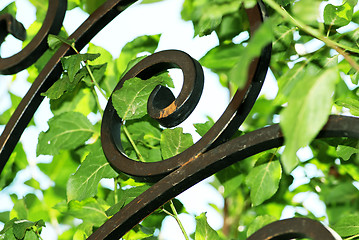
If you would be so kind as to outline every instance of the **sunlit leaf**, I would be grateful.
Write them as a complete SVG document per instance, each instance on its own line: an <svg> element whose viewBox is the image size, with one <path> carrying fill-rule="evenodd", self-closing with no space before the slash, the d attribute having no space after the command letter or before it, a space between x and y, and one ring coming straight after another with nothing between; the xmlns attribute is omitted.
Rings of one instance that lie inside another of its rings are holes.
<svg viewBox="0 0 359 240"><path fill-rule="evenodd" d="M219 240L221 239L218 234L214 229L210 227L207 221L207 218L205 213L201 213L200 215L196 217L196 223L195 240Z"/></svg>
<svg viewBox="0 0 359 240"><path fill-rule="evenodd" d="M74 81L75 76L80 69L81 67L81 62L89 61L94 60L100 56L100 54L91 54L87 53L85 54L77 54L64 57L61 60L64 71L66 71L69 77L69 81L72 82Z"/></svg>
<svg viewBox="0 0 359 240"><path fill-rule="evenodd" d="M91 137L94 132L94 128L90 121L84 116L80 113L76 112L67 112L60 115L55 116L48 121L49 130L45 132L40 132L37 148L37 155L43 154L44 155L56 155L61 149L65 150L74 149L81 145Z"/></svg>
<svg viewBox="0 0 359 240"><path fill-rule="evenodd" d="M306 146L314 139L326 122L331 111L332 101L331 97L334 91L336 82L338 81L338 72L336 68L331 68L322 71L317 76L309 75L303 78L294 88L289 97L288 105L281 113L281 120L280 125L284 134L286 146L282 156L282 161L284 168L287 173L291 172L297 164L296 152L302 147Z"/></svg>
<svg viewBox="0 0 359 240"><path fill-rule="evenodd" d="M339 220L333 227L334 230L342 237L347 237L359 234L359 221L358 223L359 214L351 214L353 215L346 216L346 217Z"/></svg>
<svg viewBox="0 0 359 240"><path fill-rule="evenodd" d="M65 212L64 213L83 220L85 223L89 223L92 224L97 227L101 226L107 219L108 219L104 209L108 206L105 206L95 199L94 198L90 198L82 201L73 200L69 202L67 211Z"/></svg>
<svg viewBox="0 0 359 240"><path fill-rule="evenodd" d="M249 174L246 178L246 183L250 188L250 195L253 206L257 206L274 195L278 189L280 180L281 179L282 171L281 166L278 160L274 161L271 161L267 163L257 166L250 170Z"/></svg>
<svg viewBox="0 0 359 240"><path fill-rule="evenodd" d="M233 83L240 88L244 87L247 80L248 72L250 64L254 58L260 55L263 48L273 40L272 24L269 20L262 24L256 32L242 52L239 59L231 70L229 74L229 81Z"/></svg>
<svg viewBox="0 0 359 240"><path fill-rule="evenodd" d="M103 151L99 142L96 142L97 146L96 150L90 153L82 163L74 175L70 176L69 180L67 184L67 201L76 200L80 201L87 198L92 197L97 193L97 188L99 183L102 178L113 178L118 175L112 168L103 153Z"/></svg>
<svg viewBox="0 0 359 240"><path fill-rule="evenodd" d="M193 140L191 135L189 134L184 134L183 132L183 128L175 128L173 129L166 129L162 132L161 139L161 149L163 158L166 159L174 156L182 152L192 145L193 145Z"/></svg>
<svg viewBox="0 0 359 240"><path fill-rule="evenodd" d="M137 119L141 118L147 114L147 101L150 95L154 88L158 85L165 85L169 78L164 75L158 75L160 76L155 76L147 80L142 80L139 78L133 78L128 80L124 83L122 88L118 90L113 93L112 98L113 105L117 112L120 117L124 120L130 120Z"/></svg>

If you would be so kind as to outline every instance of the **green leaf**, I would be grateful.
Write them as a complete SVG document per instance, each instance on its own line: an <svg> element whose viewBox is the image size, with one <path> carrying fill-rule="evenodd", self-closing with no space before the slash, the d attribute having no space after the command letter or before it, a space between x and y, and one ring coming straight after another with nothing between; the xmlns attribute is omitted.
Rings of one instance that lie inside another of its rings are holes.
<svg viewBox="0 0 359 240"><path fill-rule="evenodd" d="M270 215L264 215L262 216L257 216L249 226L247 232L247 237L249 237L258 230L267 225L277 220L276 218Z"/></svg>
<svg viewBox="0 0 359 240"><path fill-rule="evenodd" d="M327 121L328 118L331 111L332 103L331 97L334 91L336 83L338 80L338 70L335 68L329 68L316 75L307 74L301 81L297 83L289 96L288 105L280 114L281 118L280 125L284 135L286 146L282 156L282 161L284 168L287 173L291 172L297 165L296 153L300 148L309 144L316 136Z"/></svg>
<svg viewBox="0 0 359 240"><path fill-rule="evenodd" d="M158 75L160 76L155 76L147 80L142 80L139 78L133 78L125 81L122 88L114 92L112 96L113 105L117 112L120 117L124 120L130 120L137 119L141 118L147 114L147 101L151 93L156 86L161 84L164 85L167 78L162 75Z"/></svg>
<svg viewBox="0 0 359 240"><path fill-rule="evenodd" d="M105 0L87 0L85 1L81 1L81 3L80 7L85 11L90 14L91 14L97 9L104 3L107 1Z"/></svg>
<svg viewBox="0 0 359 240"><path fill-rule="evenodd" d="M30 230L33 227L44 227L45 225L44 221L42 220L36 221L38 222L33 222L26 220L17 220L13 222L13 232L14 236L18 239L22 239L25 237L26 231Z"/></svg>
<svg viewBox="0 0 359 240"><path fill-rule="evenodd" d="M193 140L191 135L189 134L184 134L183 132L183 128L175 128L173 129L166 129L162 132L161 139L161 150L163 158L166 159L170 158L182 152L192 145L193 145Z"/></svg>
<svg viewBox="0 0 359 240"><path fill-rule="evenodd" d="M50 99L50 106L51 110L54 115L58 115L67 112L77 112L81 113L85 116L92 112L96 110L96 102L95 98L93 94L89 88L83 88L83 85L79 84L72 92L62 95L59 99Z"/></svg>
<svg viewBox="0 0 359 240"><path fill-rule="evenodd" d="M76 231L74 235L73 240L81 240L86 239L92 234L93 224L85 222L86 223L83 223L78 226L76 226Z"/></svg>
<svg viewBox="0 0 359 240"><path fill-rule="evenodd" d="M343 145L338 145L337 150L336 148L338 156L342 158L342 159L346 161L349 160L352 155L355 154L359 153L359 145L356 147L347 146Z"/></svg>
<svg viewBox="0 0 359 240"><path fill-rule="evenodd" d="M195 240L219 240L221 239L218 234L214 229L210 227L207 221L206 213L201 213L200 215L195 218L196 219L196 223Z"/></svg>
<svg viewBox="0 0 359 240"><path fill-rule="evenodd" d="M107 210L106 212L107 216L111 216L115 214L125 206L149 188L151 187L147 185L143 185L145 186L141 186L129 188L124 190L120 189L118 192L118 202Z"/></svg>
<svg viewBox="0 0 359 240"><path fill-rule="evenodd" d="M86 53L84 54L77 54L69 56L63 57L61 60L63 68L64 71L67 72L67 73L69 77L69 81L72 83L74 80L75 76L80 69L81 65L79 64L82 62L90 61L94 60L100 56L100 54L92 54Z"/></svg>
<svg viewBox="0 0 359 240"><path fill-rule="evenodd" d="M4 234L6 232L10 229L13 228L14 224L15 221L19 221L18 220L17 218L14 218L6 222L3 228L0 232L0 234Z"/></svg>
<svg viewBox="0 0 359 240"><path fill-rule="evenodd" d="M296 29L294 28L290 28L283 24L277 25L279 26L274 27L273 31L274 33L275 39L272 45L274 51L286 51L292 42L293 40L293 33L294 33Z"/></svg>
<svg viewBox="0 0 359 240"><path fill-rule="evenodd" d="M145 227L140 224L138 225L132 229L126 234L123 237L124 240L130 240L137 239L135 240L145 239L149 239L151 238L148 238L152 236L154 232L154 227L153 229L151 228Z"/></svg>
<svg viewBox="0 0 359 240"><path fill-rule="evenodd" d="M64 43L70 46L72 46L75 42L75 40L73 39L70 40L65 38L61 36L57 36L49 33L47 41L49 46L51 49L55 49L62 45Z"/></svg>
<svg viewBox="0 0 359 240"><path fill-rule="evenodd" d="M106 206L100 203L100 202L93 198L91 198L81 201L73 200L68 203L68 209L65 213L72 216L83 220L85 222L83 223L88 223L92 224L96 227L100 226L108 219L105 210L108 206Z"/></svg>
<svg viewBox="0 0 359 240"><path fill-rule="evenodd" d="M270 198L277 192L282 174L281 166L278 160L274 161L268 161L270 162L255 167L251 169L246 179L246 183L249 188L250 186L250 195L253 206L258 206L266 200Z"/></svg>
<svg viewBox="0 0 359 240"><path fill-rule="evenodd" d="M48 3L47 1L37 0L29 0L36 8L36 21L42 23L45 18L47 11L48 7Z"/></svg>
<svg viewBox="0 0 359 240"><path fill-rule="evenodd" d="M240 58L232 69L229 74L229 81L239 88L243 88L247 80L248 73L250 64L254 58L260 56L262 50L265 46L271 42L273 38L272 25L272 21L266 20L260 27L256 32L242 52Z"/></svg>
<svg viewBox="0 0 359 240"><path fill-rule="evenodd" d="M353 115L359 116L359 100L357 98L349 97L348 96L344 98L340 98L334 102L340 106L348 108Z"/></svg>
<svg viewBox="0 0 359 240"><path fill-rule="evenodd" d="M107 66L106 62L105 64L97 65L89 65L90 71L91 71L96 82L101 82L104 77L106 70ZM94 86L94 84L86 68L82 68L77 74L75 77L76 78L78 74L80 79L86 83L86 85L90 87Z"/></svg>
<svg viewBox="0 0 359 240"><path fill-rule="evenodd" d="M80 201L87 198L92 197L96 195L99 182L103 178L113 178L118 175L112 168L104 155L99 141L95 143L96 147L94 151L90 152L90 153L82 163L74 175L70 176L69 180L67 184L67 201L75 200L79 200Z"/></svg>
<svg viewBox="0 0 359 240"><path fill-rule="evenodd" d="M284 7L294 2L294 0L276 0L277 3Z"/></svg>
<svg viewBox="0 0 359 240"><path fill-rule="evenodd" d="M332 26L336 26L340 27L348 25L352 19L353 15L353 9L357 2L357 0L353 0L355 1L345 1L343 5L337 6L328 3L324 9L324 23L327 25Z"/></svg>
<svg viewBox="0 0 359 240"><path fill-rule="evenodd" d="M208 117L209 120L204 123L201 123L193 124L196 129L196 131L199 135L203 137L214 124L214 122L212 118Z"/></svg>
<svg viewBox="0 0 359 240"><path fill-rule="evenodd" d="M45 96L49 98L50 99L54 99L52 100L58 99L68 92L72 92L75 88L80 80L80 78L75 78L75 81L71 82L70 83L69 77L67 73L63 73L62 77L53 84L46 92L40 94L43 96Z"/></svg>
<svg viewBox="0 0 359 240"><path fill-rule="evenodd" d="M54 156L51 162L49 163L41 163L37 164L37 165L41 171L47 175L52 181L54 181L57 186L60 187L66 188L66 184L71 174L75 172L78 167L79 163L74 160L72 155L71 152L67 151L61 151L58 155Z"/></svg>
<svg viewBox="0 0 359 240"><path fill-rule="evenodd" d="M14 18L16 16L17 10L16 3L14 2L12 2L9 4L0 11L0 15L7 13L11 14Z"/></svg>
<svg viewBox="0 0 359 240"><path fill-rule="evenodd" d="M137 58L138 54L143 53L153 53L157 49L158 45L161 35L159 34L157 35L146 35L135 38L134 40L126 44L123 48L119 57L116 61L117 68L119 75L122 75L125 70L127 67L129 62L134 59Z"/></svg>
<svg viewBox="0 0 359 240"><path fill-rule="evenodd" d="M55 155L61 150L68 150L77 148L83 144L92 136L94 132L94 128L90 121L84 116L80 113L76 112L69 112L59 115L55 116L48 121L49 130L45 132L40 132L37 148L37 157L41 154L46 155Z"/></svg>
<svg viewBox="0 0 359 240"><path fill-rule="evenodd" d="M358 220L359 218L359 214L350 214L352 215L348 215L340 219L333 227L334 230L342 237L347 237L359 234L359 224Z"/></svg>
<svg viewBox="0 0 359 240"><path fill-rule="evenodd" d="M234 44L230 43L232 44L220 45L214 48L207 52L205 56L200 59L200 61L201 65L212 70L212 71L217 72L224 71L228 71L235 66L235 65L239 60L244 48L242 45L238 45Z"/></svg>
<svg viewBox="0 0 359 240"><path fill-rule="evenodd" d="M21 170L26 168L29 165L25 152L21 143L18 143L15 148L5 166L0 176L0 189L4 189L5 187L9 185L13 182L15 178L17 173Z"/></svg>
<svg viewBox="0 0 359 240"><path fill-rule="evenodd" d="M321 1L315 0L302 0L300 1L296 1L292 9L293 15L298 19L302 21L307 24L312 24L317 23L317 19L319 18L320 14L319 8Z"/></svg>
<svg viewBox="0 0 359 240"><path fill-rule="evenodd" d="M142 4L148 4L160 2L165 1L163 0L142 0L141 3Z"/></svg>
<svg viewBox="0 0 359 240"><path fill-rule="evenodd" d="M33 178L32 178L28 180L23 183L35 189L39 190L41 189L40 187L40 183L36 180Z"/></svg>

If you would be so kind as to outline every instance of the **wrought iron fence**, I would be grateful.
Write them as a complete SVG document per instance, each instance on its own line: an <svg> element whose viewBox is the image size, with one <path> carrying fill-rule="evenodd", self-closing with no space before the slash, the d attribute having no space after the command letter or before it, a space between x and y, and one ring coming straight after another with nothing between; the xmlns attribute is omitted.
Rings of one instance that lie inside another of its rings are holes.
<svg viewBox="0 0 359 240"><path fill-rule="evenodd" d="M263 151L283 145L283 136L278 125L268 126L229 140L248 115L258 96L265 78L271 56L271 44L262 49L261 56L251 63L248 80L244 88L237 91L223 114L210 130L194 145L180 154L160 162L145 163L132 160L125 155L121 146L120 132L122 120L115 113L111 98L106 105L101 127L101 139L104 152L108 161L115 170L155 184L123 208L92 234L88 239L118 239L149 215L168 201L197 183L232 164ZM148 104L148 114L166 128L176 126L188 117L200 99L204 82L202 67L197 61L182 51L169 50L156 53L146 58L130 69L114 89L120 89L125 81L134 77L146 79L168 69L177 68L182 70L184 77L184 86L176 99L166 87L158 87L152 92ZM41 93L47 91L60 76L62 71L60 59L74 52L69 45L63 44L46 64L14 112L0 137L0 171L3 169L21 136L43 99ZM67 7L67 0L49 0L48 11L42 27L30 43L18 53L8 58L0 58L0 74L14 74L32 65L47 49L47 38L49 34L57 34L61 28ZM253 240L258 239L280 239L309 238L317 240L340 239L337 234L317 221L305 218L293 218L272 223L261 229L247 239ZM74 39L76 48L80 50L102 29L112 20L132 4L136 0L108 0L93 13L68 39ZM359 118L343 116L332 116L316 138L343 137L359 138ZM11 34L20 39L24 39L27 30L10 14L0 15L0 44L4 41L6 35ZM260 1L254 8L247 10L251 33L254 33L265 19L265 10Z"/></svg>

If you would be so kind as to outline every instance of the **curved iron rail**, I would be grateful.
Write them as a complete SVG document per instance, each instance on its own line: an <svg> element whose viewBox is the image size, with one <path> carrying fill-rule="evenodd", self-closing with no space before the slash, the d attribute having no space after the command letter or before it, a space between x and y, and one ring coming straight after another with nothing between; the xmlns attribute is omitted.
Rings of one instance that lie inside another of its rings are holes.
<svg viewBox="0 0 359 240"><path fill-rule="evenodd" d="M283 142L283 137L278 124L263 128L228 141L233 132L241 125L251 109L261 89L269 62L271 49L268 45L262 52L261 57L252 61L246 86L236 93L225 112L205 136L192 147L175 157L156 163L139 163L128 158L122 153L120 140L116 138L121 120L114 112L111 101L106 108L101 131L104 151L110 163L115 169L148 181L156 182L153 186L123 208L91 235L88 239L118 239L143 219L172 198L204 179L236 162L265 150L281 146ZM184 72L185 80L183 88L177 100L167 88L159 87L152 93L148 105L149 114L165 126L175 126L186 118L194 108L199 99L203 82L203 75L201 67L198 62L185 53L173 50L155 54L139 63L127 73L116 88L121 88L123 82L136 75L145 79L169 68L178 67ZM0 137L0 172L2 170L25 128L43 99L40 93L46 91L59 77L62 71L60 61L62 57L72 53L68 45L62 45L41 72L13 114ZM45 23L37 35L23 51L7 59L0 59L0 73L11 74L26 68L35 62L47 48L44 43L49 33L56 33L61 26L67 0L49 0L49 8ZM310 237L316 240L339 238L318 222L308 219L290 219L273 223L254 233L248 240L263 239L289 239L295 237ZM76 48L80 50L105 26L114 18L136 0L108 0L92 14L69 38L75 39ZM359 119L353 117L331 116L317 138L338 137L346 137L359 138ZM264 19L264 7L259 4L247 12L250 22L250 30L252 35ZM2 16L0 22L5 20L7 32L0 37L9 33L23 37L24 32L18 22L9 16ZM128 163L132 167L125 167Z"/></svg>

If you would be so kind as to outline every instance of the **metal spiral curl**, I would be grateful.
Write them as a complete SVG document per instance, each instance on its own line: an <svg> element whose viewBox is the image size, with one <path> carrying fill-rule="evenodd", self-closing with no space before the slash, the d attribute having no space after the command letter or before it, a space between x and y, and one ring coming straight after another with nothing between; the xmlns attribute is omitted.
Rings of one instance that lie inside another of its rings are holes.
<svg viewBox="0 0 359 240"><path fill-rule="evenodd" d="M166 160L150 163L135 161L127 157L122 149L120 136L122 121L117 115L110 99L105 109L104 114L101 131L101 139L104 152L111 165L116 171L125 173L143 181L152 182L156 182L163 177L196 158L201 154L215 147L228 140L237 130L249 113L257 98L260 92L269 64L271 52L271 45L264 48L260 57L252 61L248 75L248 79L244 88L237 91L223 114L210 130L195 144L183 152ZM203 86L203 72L199 63L184 52L172 50L168 50L154 54L144 59L134 66L123 78L116 87L115 90L120 89L125 81L133 77L138 77L143 79L147 79L169 68L178 67L183 71L184 79L183 87L177 99L176 100L170 90L164 87L157 87L152 93L149 99L148 106L148 112L150 116L158 121L162 125L168 127L175 126L183 121L192 112L199 100ZM253 8L247 10L250 26L251 35L255 32L262 22L265 17L265 13L263 5L259 4Z"/></svg>
<svg viewBox="0 0 359 240"><path fill-rule="evenodd" d="M67 7L67 0L49 0L47 13L42 26L39 31L25 48L18 53L8 58L0 58L0 74L4 74L9 75L14 74L22 70L27 68L36 62L48 48L47 40L48 34L58 34L60 31ZM0 28L2 32L0 36L0 46L8 33L21 40L24 41L26 37L26 31L21 23L18 22L14 17L9 14L5 14L0 19L6 26L4 32L4 27Z"/></svg>
<svg viewBox="0 0 359 240"><path fill-rule="evenodd" d="M153 186L123 208L92 234L88 239L118 239L135 226L143 219L171 199L197 183L232 164L263 151L283 145L283 137L278 124L263 128L228 141L247 116L258 96L262 86L270 60L271 45L263 49L260 57L252 61L246 85L243 89L237 91L223 114L215 124L195 145L178 155L160 162L148 163L137 162L127 158L122 152L119 131L122 121L115 113L110 100L105 111L101 129L103 149L108 160L115 169L150 182L156 182ZM137 76L146 79L162 71L175 67L180 68L184 74L184 84L180 94L176 99L168 88L158 87L152 92L148 104L149 115L167 127L175 126L186 118L193 110L201 94L203 85L203 74L200 64L187 54L179 51L171 50L157 53L143 60L128 72L115 89L120 88L127 79ZM43 99L40 93L45 92L60 77L62 70L60 60L63 56L73 53L68 45L63 44L45 66L11 117L0 137L0 172L2 171L21 135ZM20 52L9 58L0 59L0 74L12 74L26 68L35 62L47 48L46 39L49 33L56 33L61 26L67 6L67 0L49 0L49 9L43 26L33 40ZM318 222L310 219L295 218L272 223L255 233L247 240L277 239L291 239L295 237L310 237L315 240L340 239L336 234L328 230ZM76 48L80 50L107 24L136 0L108 0L93 13L68 39L75 39ZM332 116L316 138L341 137L349 137L359 139L359 119L354 117ZM16 35L22 40L24 32L17 21L8 16L0 16L0 37L5 37L8 33ZM247 9L251 36L261 24L265 16L264 6L259 2L253 9ZM6 26L1 25L5 20Z"/></svg>

